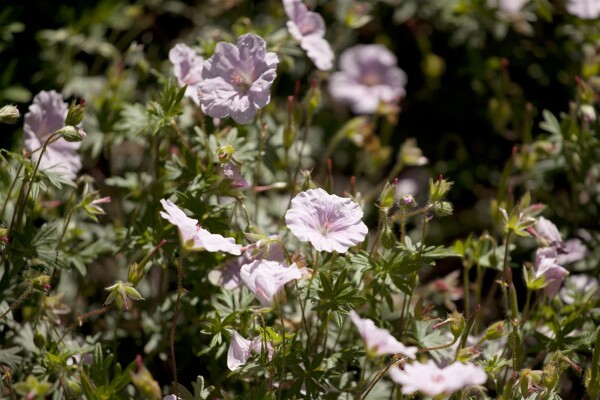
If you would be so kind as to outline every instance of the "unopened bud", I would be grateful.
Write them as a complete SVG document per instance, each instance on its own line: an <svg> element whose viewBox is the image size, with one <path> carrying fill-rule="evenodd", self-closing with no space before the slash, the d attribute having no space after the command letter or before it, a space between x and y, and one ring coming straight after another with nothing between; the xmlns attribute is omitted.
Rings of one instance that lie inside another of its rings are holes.
<svg viewBox="0 0 600 400"><path fill-rule="evenodd" d="M311 189L315 189L316 187L313 182L311 178L311 171L302 171L302 173L304 177L303 181L301 185L301 190L304 191Z"/></svg>
<svg viewBox="0 0 600 400"><path fill-rule="evenodd" d="M312 83L311 88L307 95L305 99L306 108L309 115L312 115L320 103L321 97L321 91L316 80L313 80Z"/></svg>
<svg viewBox="0 0 600 400"><path fill-rule="evenodd" d="M408 194L402 194L399 199L399 203L400 207L407 208L412 208L416 206L417 204L413 196L414 195Z"/></svg>
<svg viewBox="0 0 600 400"><path fill-rule="evenodd" d="M380 196L380 207L386 209L390 209L394 204L396 193L396 185L387 183L386 184Z"/></svg>
<svg viewBox="0 0 600 400"><path fill-rule="evenodd" d="M433 205L433 209L435 213L439 216L448 216L452 215L453 211L453 207L451 203L446 201L442 201L438 202L434 202Z"/></svg>
<svg viewBox="0 0 600 400"><path fill-rule="evenodd" d="M57 132L62 138L69 142L79 142L86 138L87 134L80 128L71 125L67 125L58 131Z"/></svg>
<svg viewBox="0 0 600 400"><path fill-rule="evenodd" d="M222 164L226 164L230 159L234 153L235 150L233 146L229 145L225 145L227 146L222 146L218 148L217 147L216 153L220 163Z"/></svg>
<svg viewBox="0 0 600 400"><path fill-rule="evenodd" d="M482 341L485 340L494 340L498 339L504 335L504 321L499 321L489 326L491 327L488 327L483 336Z"/></svg>
<svg viewBox="0 0 600 400"><path fill-rule="evenodd" d="M69 126L76 126L80 124L83 118L85 110L85 99L82 99L81 103L77 104L74 100L71 104L68 110L67 116L65 120L65 125Z"/></svg>
<svg viewBox="0 0 600 400"><path fill-rule="evenodd" d="M11 124L17 122L20 116L19 110L18 110L16 106L10 105L8 105L1 108L0 109L0 123Z"/></svg>
<svg viewBox="0 0 600 400"><path fill-rule="evenodd" d="M396 245L397 241L396 237L394 233L390 227L387 221L384 224L381 234L381 242L384 248L389 249L391 249Z"/></svg>
<svg viewBox="0 0 600 400"><path fill-rule="evenodd" d="M437 202L442 201L449 191L453 184L453 182L443 179L441 175L437 182L430 178L430 201L433 203Z"/></svg>

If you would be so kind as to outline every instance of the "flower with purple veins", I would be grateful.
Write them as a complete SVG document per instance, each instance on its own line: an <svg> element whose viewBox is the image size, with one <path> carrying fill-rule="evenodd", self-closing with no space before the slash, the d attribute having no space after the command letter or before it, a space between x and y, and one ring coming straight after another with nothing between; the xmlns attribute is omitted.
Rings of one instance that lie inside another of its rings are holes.
<svg viewBox="0 0 600 400"><path fill-rule="evenodd" d="M435 397L441 395L449 395L468 386L484 384L487 380L487 375L482 367L469 363L465 364L456 362L444 368L439 368L431 359L426 363L416 363L405 365L403 371L396 367L390 369L389 374L394 381L402 386L402 392L405 394L411 394L418 391L427 396Z"/></svg>
<svg viewBox="0 0 600 400"><path fill-rule="evenodd" d="M61 95L55 91L42 91L34 97L33 101L24 117L24 146L32 155L33 160L37 162L40 155L40 150L51 134L65 127L65 121L68 111L68 106ZM81 159L77 152L82 142L69 142L61 137L47 145L46 151L43 155L40 164L40 169L63 174L70 179L75 179L82 166Z"/></svg>
<svg viewBox="0 0 600 400"><path fill-rule="evenodd" d="M302 275L295 263L287 267L278 262L265 260L258 260L241 267L240 276L243 283L257 298L263 306L272 306L275 299L287 283L293 280L301 279Z"/></svg>
<svg viewBox="0 0 600 400"><path fill-rule="evenodd" d="M287 212L285 217L287 226L298 239L303 242L309 241L317 251L322 251L344 253L351 247L361 243L364 239L368 231L366 225L362 222L363 212L359 205L350 199L328 194L324 189L310 189L297 195L291 202L291 207Z"/></svg>
<svg viewBox="0 0 600 400"><path fill-rule="evenodd" d="M325 23L322 17L317 13L309 11L306 5L300 0L283 0L284 7L289 20L287 23L288 30L293 38L300 43L300 47L306 51L308 56L319 70L326 71L330 70L333 66L334 55L330 45L324 38L325 32Z"/></svg>
<svg viewBox="0 0 600 400"><path fill-rule="evenodd" d="M406 347L390 334L388 330L377 327L371 319L362 319L353 309L349 314L352 321L357 328L366 345L368 354L379 355L396 354L400 353L403 354L409 358L414 359L418 350L416 347Z"/></svg>
<svg viewBox="0 0 600 400"><path fill-rule="evenodd" d="M406 74L398 67L396 56L386 48L380 45L358 45L344 51L340 58L340 71L332 74L329 84L329 92L333 98L351 106L352 111L357 114L374 114L381 103L397 103L405 94Z"/></svg>
<svg viewBox="0 0 600 400"><path fill-rule="evenodd" d="M200 102L203 112L214 118L222 118L230 116L238 123L243 124L250 122L258 110L266 106L270 101L270 88L276 77L276 68L279 61L277 55L271 52L266 52L266 42L259 36L249 33L240 37L236 46L229 43L221 42L217 44L214 55L203 63L202 80L199 84Z"/></svg>
<svg viewBox="0 0 600 400"><path fill-rule="evenodd" d="M569 13L578 17L582 19L595 19L600 17L600 1L596 0L569 0L567 4L566 8Z"/></svg>
<svg viewBox="0 0 600 400"><path fill-rule="evenodd" d="M174 46L169 53L169 59L173 66L174 74L177 79L179 86L187 86L185 93L185 96L191 98L198 106L200 103L198 93L198 85L202 79L202 72L203 58L198 55L195 51L186 45L181 43Z"/></svg>
<svg viewBox="0 0 600 400"><path fill-rule="evenodd" d="M178 227L179 235L183 246L186 250L193 251L226 252L235 255L241 255L241 246L235 243L234 238L226 238L218 234L213 234L199 226L197 220L190 218L179 208L169 200L161 199L161 203L166 212L159 212L162 217Z"/></svg>

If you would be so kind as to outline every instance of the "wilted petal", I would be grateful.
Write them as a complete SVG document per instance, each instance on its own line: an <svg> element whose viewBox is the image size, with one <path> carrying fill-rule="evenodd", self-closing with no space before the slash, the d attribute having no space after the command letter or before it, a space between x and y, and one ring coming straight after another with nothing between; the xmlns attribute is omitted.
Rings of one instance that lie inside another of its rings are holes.
<svg viewBox="0 0 600 400"><path fill-rule="evenodd" d="M416 347L406 347L395 338L386 330L375 326L372 320L360 318L356 312L352 310L349 314L352 321L357 328L366 345L368 351L376 355L396 354L400 353L410 358L414 359L418 350Z"/></svg>

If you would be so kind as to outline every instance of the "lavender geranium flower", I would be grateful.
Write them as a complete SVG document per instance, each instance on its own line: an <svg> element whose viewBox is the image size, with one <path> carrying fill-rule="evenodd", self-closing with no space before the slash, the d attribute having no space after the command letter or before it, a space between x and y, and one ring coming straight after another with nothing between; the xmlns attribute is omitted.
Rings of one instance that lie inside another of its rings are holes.
<svg viewBox="0 0 600 400"><path fill-rule="evenodd" d="M241 279L244 284L257 298L263 306L272 306L276 297L287 283L293 280L301 279L302 275L295 263L288 267L286 267L281 263L273 261L262 260L258 260L241 267L240 274Z"/></svg>
<svg viewBox="0 0 600 400"><path fill-rule="evenodd" d="M200 227L197 220L188 217L185 213L169 200L160 199L166 213L161 211L160 215L171 223L178 227L180 237L183 247L190 251L203 251L216 252L220 251L229 253L235 255L241 255L241 246L235 243L234 238L226 238L218 234L212 234L208 231Z"/></svg>
<svg viewBox="0 0 600 400"><path fill-rule="evenodd" d="M68 106L61 95L55 91L42 91L34 97L33 102L24 118L24 146L32 155L33 159L36 163L40 155L40 149L51 134L65 126L65 121L68 111ZM40 170L60 173L70 179L75 179L82 166L81 159L77 152L82 142L69 142L62 138L56 140L48 145L40 163Z"/></svg>
<svg viewBox="0 0 600 400"><path fill-rule="evenodd" d="M169 51L169 59L173 65L174 73L179 85L183 87L187 85L185 96L191 98L198 106L200 103L198 93L198 85L202 79L202 72L203 58L198 55L195 51L186 45L181 43L176 45Z"/></svg>
<svg viewBox="0 0 600 400"><path fill-rule="evenodd" d="M281 244L275 241L269 241L268 245L260 247L256 244L251 245L243 248L244 252L240 257L231 259L227 261L221 266L212 270L208 276L210 282L216 286L220 286L226 289L231 290L235 289L241 285L240 271L243 266L251 263L257 260L263 260L274 261L282 263L285 257ZM272 236L271 239L277 238Z"/></svg>
<svg viewBox="0 0 600 400"><path fill-rule="evenodd" d="M406 74L397 65L397 60L393 53L381 45L358 45L344 51L340 58L340 71L335 73L331 77L329 85L329 91L333 98L351 106L353 112L360 114L370 114L375 113L381 103L397 103L405 94Z"/></svg>
<svg viewBox="0 0 600 400"><path fill-rule="evenodd" d="M247 361L250 357L253 351L255 352L262 353L263 345L262 337L257 337L252 340L245 339L236 331L232 331L232 336L229 349L228 348L227 363L228 368L233 371L246 364ZM274 350L270 342L266 344L269 359L272 359Z"/></svg>
<svg viewBox="0 0 600 400"><path fill-rule="evenodd" d="M456 362L444 368L440 368L430 359L427 363L416 363L405 365L403 371L395 367L391 369L389 373L392 379L397 383L402 385L402 392L405 394L410 394L418 391L428 396L449 395L468 386L475 385L481 385L486 382L487 376L484 370L479 366L469 363L465 364Z"/></svg>
<svg viewBox="0 0 600 400"><path fill-rule="evenodd" d="M561 251L558 255L557 259L559 264L564 265L568 264L582 260L587 256L588 252L587 248L580 239L574 238L575 239L570 239L564 242Z"/></svg>
<svg viewBox="0 0 600 400"><path fill-rule="evenodd" d="M333 66L333 61L334 55L330 45L324 38L325 32L325 23L322 17L317 13L309 11L305 4L300 0L284 0L283 2L286 13L289 19L287 23L288 30L294 39L300 43L300 47L306 51L308 56L319 70L329 71Z"/></svg>
<svg viewBox="0 0 600 400"><path fill-rule="evenodd" d="M544 288L545 293L550 297L556 296L564 279L569 273L567 270L558 264L558 257L556 247L546 247L544 248L539 248L536 253L535 268L535 276L538 278L543 276L545 285Z"/></svg>
<svg viewBox="0 0 600 400"><path fill-rule="evenodd" d="M569 0L566 7L569 13L578 17L582 19L595 19L600 17L600 1L596 0Z"/></svg>
<svg viewBox="0 0 600 400"><path fill-rule="evenodd" d="M297 195L291 202L291 207L287 212L285 217L287 226L298 239L303 242L310 241L314 248L320 251L344 253L349 247L357 245L363 241L368 231L366 225L362 222L363 212L359 205L348 198L344 198L334 195L330 195L322 189L310 189Z"/></svg>
<svg viewBox="0 0 600 400"><path fill-rule="evenodd" d="M349 314L352 321L357 328L366 345L369 354L378 355L396 354L400 353L410 358L414 359L418 350L416 347L408 347L403 345L386 330L375 326L372 320L360 318L356 312L352 310Z"/></svg>
<svg viewBox="0 0 600 400"><path fill-rule="evenodd" d="M266 106L270 101L270 88L276 76L276 68L279 61L277 55L271 52L266 52L266 43L261 37L249 33L240 37L236 46L229 43L221 42L217 44L214 55L203 63L202 80L199 84L200 102L203 112L214 118L222 118L230 116L238 123L243 124L250 122L258 110Z"/></svg>
<svg viewBox="0 0 600 400"><path fill-rule="evenodd" d="M551 245L557 244L562 242L562 238L559 231L555 224L550 221L544 217L540 216L537 222L536 226L536 230L539 236L545 240Z"/></svg>

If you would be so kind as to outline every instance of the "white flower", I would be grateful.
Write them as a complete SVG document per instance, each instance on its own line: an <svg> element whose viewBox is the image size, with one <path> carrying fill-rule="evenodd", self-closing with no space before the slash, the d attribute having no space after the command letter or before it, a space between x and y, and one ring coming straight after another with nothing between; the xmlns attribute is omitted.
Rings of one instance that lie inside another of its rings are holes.
<svg viewBox="0 0 600 400"><path fill-rule="evenodd" d="M418 350L416 347L406 347L395 338L387 330L375 326L372 320L360 318L356 312L353 309L349 314L352 321L357 328L366 345L368 352L377 355L396 354L400 353L405 355L410 358L414 359Z"/></svg>
<svg viewBox="0 0 600 400"><path fill-rule="evenodd" d="M253 292L263 306L272 306L275 298L287 283L293 280L301 279L302 275L295 263L288 267L278 262L265 260L258 260L241 267L240 274L241 280L248 289Z"/></svg>
<svg viewBox="0 0 600 400"><path fill-rule="evenodd" d="M481 385L486 382L487 376L484 370L479 366L472 364L464 364L456 362L444 368L440 368L430 359L427 363L416 363L405 365L403 371L395 367L391 369L389 373L392 379L397 383L402 385L402 392L405 394L410 394L418 391L428 396L449 395L465 387L473 385Z"/></svg>
<svg viewBox="0 0 600 400"><path fill-rule="evenodd" d="M562 238L559 231L555 224L550 221L544 217L540 216L537 222L536 226L536 230L538 234L550 244L554 244L562 242Z"/></svg>

